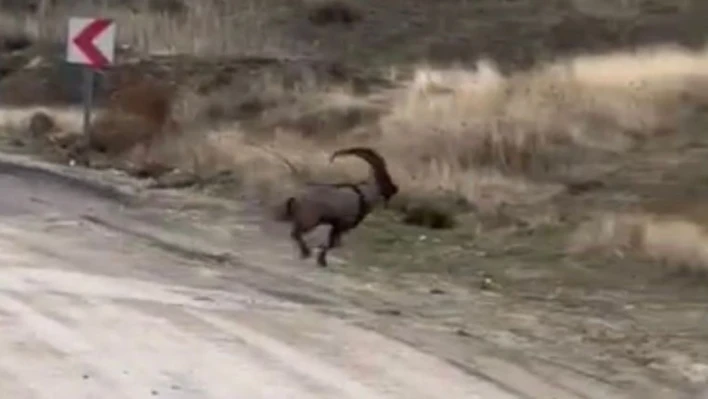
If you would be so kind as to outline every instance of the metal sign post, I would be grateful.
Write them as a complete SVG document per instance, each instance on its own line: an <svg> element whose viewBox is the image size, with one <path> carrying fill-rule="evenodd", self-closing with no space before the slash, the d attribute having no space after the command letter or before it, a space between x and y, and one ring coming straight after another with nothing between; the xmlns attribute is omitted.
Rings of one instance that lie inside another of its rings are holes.
<svg viewBox="0 0 708 399"><path fill-rule="evenodd" d="M91 114L93 106L95 71L91 68L87 67L83 67L83 91L82 95L83 101L83 118L82 132L87 141L91 146L91 131L90 127L91 121Z"/></svg>
<svg viewBox="0 0 708 399"><path fill-rule="evenodd" d="M69 31L67 43L67 62L81 65L83 70L83 133L91 146L91 115L94 99L94 86L96 71L111 65L114 61L115 43L115 25L112 20L99 18L83 18L75 17L69 19Z"/></svg>

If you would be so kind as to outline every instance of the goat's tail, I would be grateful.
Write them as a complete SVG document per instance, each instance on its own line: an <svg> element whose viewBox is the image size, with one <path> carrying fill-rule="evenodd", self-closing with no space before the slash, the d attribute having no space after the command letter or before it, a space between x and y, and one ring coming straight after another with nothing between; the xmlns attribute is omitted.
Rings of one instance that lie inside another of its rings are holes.
<svg viewBox="0 0 708 399"><path fill-rule="evenodd" d="M281 203L276 207L275 214L275 219L278 221L289 221L293 218L295 210L296 201L294 197L288 197L285 201Z"/></svg>

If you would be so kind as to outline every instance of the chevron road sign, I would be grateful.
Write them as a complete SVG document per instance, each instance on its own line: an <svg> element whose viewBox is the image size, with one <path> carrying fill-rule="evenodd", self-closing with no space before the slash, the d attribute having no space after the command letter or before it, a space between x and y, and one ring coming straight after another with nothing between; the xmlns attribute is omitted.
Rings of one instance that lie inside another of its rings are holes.
<svg viewBox="0 0 708 399"><path fill-rule="evenodd" d="M115 25L113 21L109 19L97 18L75 18L69 19L69 33L67 43L67 61L70 63L85 65L93 69L105 68L113 63L115 44Z"/></svg>
<svg viewBox="0 0 708 399"><path fill-rule="evenodd" d="M91 110L93 106L95 71L113 65L114 60L116 28L113 20L102 18L73 17L69 19L66 59L68 63L83 65L83 103L84 107L83 124L83 132L91 146L91 133L90 129L91 115Z"/></svg>

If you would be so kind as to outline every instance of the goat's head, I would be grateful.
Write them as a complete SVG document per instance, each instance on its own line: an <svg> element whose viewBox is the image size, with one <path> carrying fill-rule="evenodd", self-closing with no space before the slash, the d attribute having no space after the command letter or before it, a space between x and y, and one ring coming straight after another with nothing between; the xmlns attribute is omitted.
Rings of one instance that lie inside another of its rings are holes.
<svg viewBox="0 0 708 399"><path fill-rule="evenodd" d="M371 148L367 147L350 147L335 151L330 158L331 161L340 156L352 155L361 158L369 164L371 168L380 194L384 200L384 205L388 205L389 200L398 193L399 189L389 174L386 163L382 156L377 152Z"/></svg>

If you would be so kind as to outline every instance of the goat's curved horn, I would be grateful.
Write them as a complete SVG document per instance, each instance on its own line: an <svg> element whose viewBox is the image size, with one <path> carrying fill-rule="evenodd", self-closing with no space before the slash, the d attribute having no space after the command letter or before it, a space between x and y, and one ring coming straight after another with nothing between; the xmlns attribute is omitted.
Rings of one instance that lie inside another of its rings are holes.
<svg viewBox="0 0 708 399"><path fill-rule="evenodd" d="M352 155L357 156L362 159L366 161L370 166L376 170L381 169L385 169L386 165L385 161L381 155L374 150L370 148L366 147L349 147L351 148L346 148L335 151L330 157L330 161L332 161L338 157L343 156Z"/></svg>
<svg viewBox="0 0 708 399"><path fill-rule="evenodd" d="M357 156L369 164L372 170L378 186L384 196L389 197L395 194L398 190L398 188L393 181L388 171L386 163L382 156L377 152L371 148L367 147L350 147L335 151L330 157L330 161L333 161L337 157L350 155Z"/></svg>

